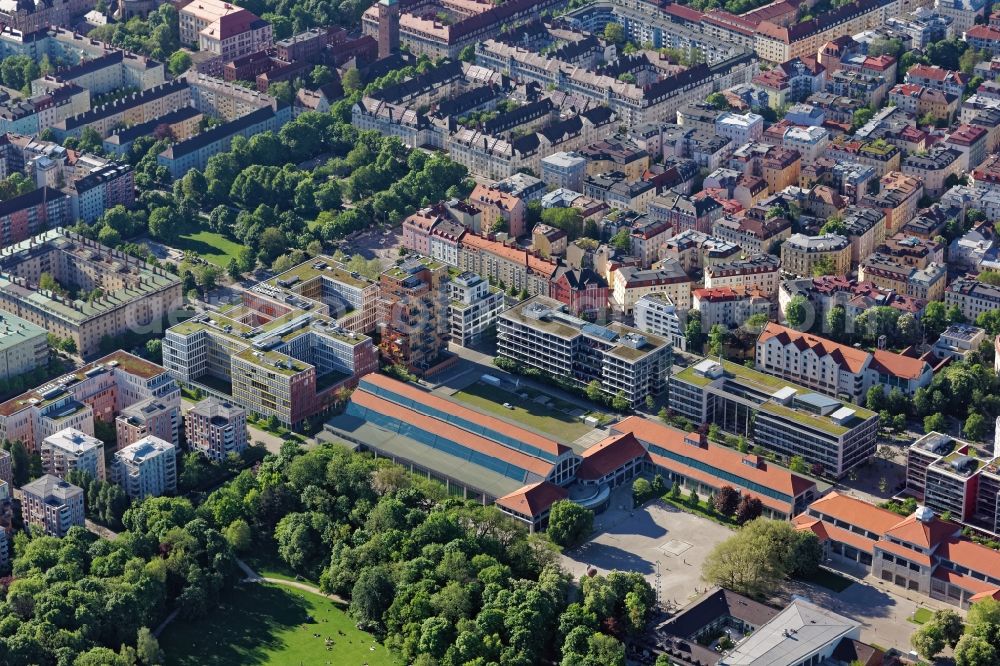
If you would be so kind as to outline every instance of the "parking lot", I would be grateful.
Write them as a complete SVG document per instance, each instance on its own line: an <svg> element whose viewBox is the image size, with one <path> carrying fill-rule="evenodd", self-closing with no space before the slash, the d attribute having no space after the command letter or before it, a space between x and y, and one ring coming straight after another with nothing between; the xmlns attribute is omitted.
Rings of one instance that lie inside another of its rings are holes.
<svg viewBox="0 0 1000 666"><path fill-rule="evenodd" d="M634 571L645 575L653 587L657 588L656 572L660 569L659 590L661 602L667 608L681 607L709 586L701 578L701 563L714 546L733 534L728 528L700 517L680 511L661 501L651 503L639 509L631 510L630 488L624 487L615 491L610 508L595 519L595 536L582 546L562 554L563 566L576 577L582 576L589 567L595 567L600 574L613 570Z"/></svg>

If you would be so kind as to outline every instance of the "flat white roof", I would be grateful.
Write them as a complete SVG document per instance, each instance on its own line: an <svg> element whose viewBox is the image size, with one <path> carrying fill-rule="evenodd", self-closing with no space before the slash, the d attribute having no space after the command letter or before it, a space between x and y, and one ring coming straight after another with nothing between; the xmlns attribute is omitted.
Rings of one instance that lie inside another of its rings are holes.
<svg viewBox="0 0 1000 666"><path fill-rule="evenodd" d="M65 428L45 438L45 442L64 451L76 454L78 455L96 448L103 447L103 442L99 439L74 428Z"/></svg>

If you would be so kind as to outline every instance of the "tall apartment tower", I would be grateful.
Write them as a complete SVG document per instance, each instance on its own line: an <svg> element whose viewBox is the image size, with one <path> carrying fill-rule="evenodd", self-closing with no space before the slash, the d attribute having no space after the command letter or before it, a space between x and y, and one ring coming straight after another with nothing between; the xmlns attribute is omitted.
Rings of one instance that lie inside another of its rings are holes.
<svg viewBox="0 0 1000 666"><path fill-rule="evenodd" d="M399 50L400 41L399 32L399 26L400 12L397 0L379 0L378 5L378 55L379 59L385 58Z"/></svg>

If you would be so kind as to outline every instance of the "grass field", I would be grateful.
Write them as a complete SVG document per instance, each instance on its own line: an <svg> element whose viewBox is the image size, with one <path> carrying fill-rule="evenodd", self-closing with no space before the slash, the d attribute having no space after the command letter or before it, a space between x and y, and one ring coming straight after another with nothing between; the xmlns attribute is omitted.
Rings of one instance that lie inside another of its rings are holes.
<svg viewBox="0 0 1000 666"><path fill-rule="evenodd" d="M932 611L924 607L918 607L913 615L907 618L911 622L915 624L923 624L930 620L933 616Z"/></svg>
<svg viewBox="0 0 1000 666"><path fill-rule="evenodd" d="M552 398L551 403L553 407L546 406L507 391L490 386L482 382L476 382L451 396L456 400L490 413L519 422L538 431L546 433L565 441L573 441L591 431L592 427L558 408L571 409L575 406ZM532 397L541 393L532 389L525 388L520 392L527 392ZM502 405L509 402L514 408L510 410Z"/></svg>
<svg viewBox="0 0 1000 666"><path fill-rule="evenodd" d="M202 258L219 267L224 268L228 266L230 259L235 259L244 246L239 243L229 239L218 233L204 230L193 234L181 235L173 245L180 250L197 252Z"/></svg>
<svg viewBox="0 0 1000 666"><path fill-rule="evenodd" d="M374 642L372 636L355 628L353 620L333 603L324 597L300 590L268 584L248 584L236 590L210 618L192 623L177 620L169 626L160 637L160 644L166 654L166 666L237 666L248 665L289 666L334 664L338 666L395 666L397 662L386 648ZM333 639L332 649L326 649L326 637Z"/></svg>

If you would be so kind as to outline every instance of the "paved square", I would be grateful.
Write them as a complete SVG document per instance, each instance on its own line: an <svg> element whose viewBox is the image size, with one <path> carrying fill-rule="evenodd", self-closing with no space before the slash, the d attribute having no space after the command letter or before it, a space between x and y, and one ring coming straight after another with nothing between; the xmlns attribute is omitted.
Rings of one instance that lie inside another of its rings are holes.
<svg viewBox="0 0 1000 666"><path fill-rule="evenodd" d="M659 547L659 550L667 554L675 556L681 555L691 548L692 544L674 539L671 539Z"/></svg>
<svg viewBox="0 0 1000 666"><path fill-rule="evenodd" d="M665 606L682 606L707 588L708 584L701 579L701 563L713 547L733 534L728 528L701 517L683 512L661 501L630 511L630 495L620 489L612 496L611 507L595 519L595 535L590 541L562 556L563 566L576 577L584 575L588 566L596 567L600 574L613 570L633 571L643 574L655 589L657 568L660 574L660 597Z"/></svg>

